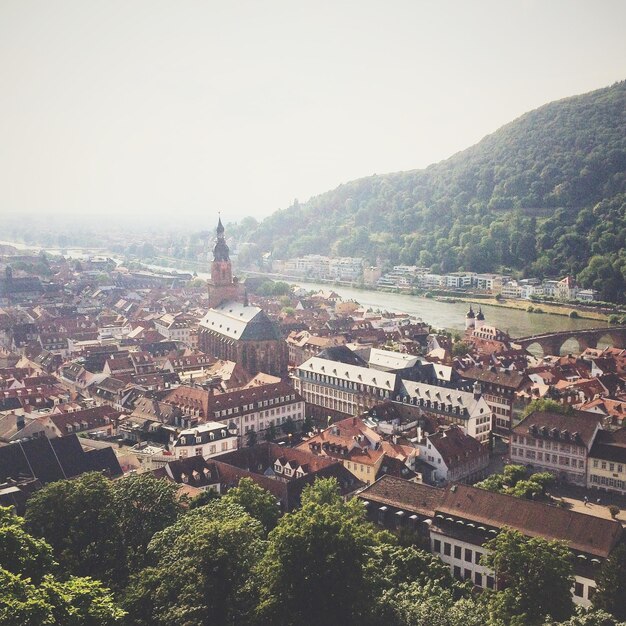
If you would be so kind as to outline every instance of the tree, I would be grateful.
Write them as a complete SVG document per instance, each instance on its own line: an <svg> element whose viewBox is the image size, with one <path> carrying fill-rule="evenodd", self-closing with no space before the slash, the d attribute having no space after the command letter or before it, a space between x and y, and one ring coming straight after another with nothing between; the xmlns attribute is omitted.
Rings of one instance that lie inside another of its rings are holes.
<svg viewBox="0 0 626 626"><path fill-rule="evenodd" d="M603 610L591 609L586 609L580 606L576 608L576 614L567 620L559 622L546 621L544 626L626 626L624 622L618 622L616 618Z"/></svg>
<svg viewBox="0 0 626 626"><path fill-rule="evenodd" d="M0 568L0 623L4 626L110 626L121 623L125 612L116 605L111 593L100 582L87 578L70 577L68 581L59 581L49 574L44 576L40 585L34 586L29 579L20 577Z"/></svg>
<svg viewBox="0 0 626 626"><path fill-rule="evenodd" d="M382 595L382 602L386 604L391 608L392 616L387 618L386 623L401 626L482 626L490 624L489 615L486 604L480 596L475 598L468 594L459 598L455 591L436 582L416 583L403 584L392 590L385 590Z"/></svg>
<svg viewBox="0 0 626 626"><path fill-rule="evenodd" d="M250 516L256 519L260 522L267 533L275 527L278 521L280 514L280 509L274 496L258 485L251 478L242 478L237 487L229 490L223 498L227 502L231 502L242 507Z"/></svg>
<svg viewBox="0 0 626 626"><path fill-rule="evenodd" d="M67 575L90 576L96 578L111 586L122 584L125 576L125 556L119 524L115 510L112 482L99 473L86 473L75 480L64 480L48 484L29 499L26 512L26 526L29 532L45 539L52 547L55 558Z"/></svg>
<svg viewBox="0 0 626 626"><path fill-rule="evenodd" d="M416 603L421 610L426 596L437 596L436 603L441 605L437 612L450 610L455 601L471 596L471 584L455 581L451 575L449 567L433 554L419 549L413 545L403 547L395 544L382 543L372 549L372 555L366 563L366 577L370 583L376 600L376 605L372 613L372 622L379 624L391 624L438 623L432 614L433 605L427 611L431 621L423 620L426 614L422 611L418 619Z"/></svg>
<svg viewBox="0 0 626 626"><path fill-rule="evenodd" d="M313 421L310 415L305 415L305 417L302 426L302 433L307 434L312 431L314 426Z"/></svg>
<svg viewBox="0 0 626 626"><path fill-rule="evenodd" d="M188 511L171 526L155 534L148 547L148 561L152 564L133 576L126 590L124 605L129 613L128 624L135 626L169 626L173 624L188 626L211 624L234 626L244 623L255 602L256 592L248 581L261 556L264 547L262 526L239 506L222 498L205 506Z"/></svg>
<svg viewBox="0 0 626 626"><path fill-rule="evenodd" d="M611 554L603 564L596 580L597 586L596 592L593 599L594 606L605 610L621 620L626 620L626 544L620 544Z"/></svg>
<svg viewBox="0 0 626 626"><path fill-rule="evenodd" d="M464 356L469 353L471 349L471 345L467 342L462 341L458 341L453 344L452 351L452 355L456 357L460 357Z"/></svg>
<svg viewBox="0 0 626 626"><path fill-rule="evenodd" d="M572 410L571 406L562 404L550 399L535 399L528 404L524 409L522 413L522 418L524 418L536 411L545 412L549 412L565 414L570 414Z"/></svg>
<svg viewBox="0 0 626 626"><path fill-rule="evenodd" d="M12 514L9 508L0 507L0 605L0 623L7 626L108 626L119 623L125 613L114 603L112 595L100 582L85 578L70 577L63 582L55 577L58 568L52 557L52 548L44 541L28 534L24 528L24 520Z"/></svg>
<svg viewBox="0 0 626 626"><path fill-rule="evenodd" d="M177 485L156 478L151 474L146 473L134 475L117 481L113 484L113 505L120 531L122 542L127 552L127 559L130 567L137 570L142 566L146 548L155 533L174 523L181 509L176 496L177 490Z"/></svg>
<svg viewBox="0 0 626 626"><path fill-rule="evenodd" d="M221 498L221 495L214 489L208 489L203 491L192 499L189 504L189 510L201 507L211 503L213 500L217 500Z"/></svg>
<svg viewBox="0 0 626 626"><path fill-rule="evenodd" d="M271 442L275 440L276 438L276 429L273 423L270 423L270 426L266 429L264 437L266 441Z"/></svg>
<svg viewBox="0 0 626 626"><path fill-rule="evenodd" d="M20 575L26 578L39 582L44 574L52 570L55 564L52 555L52 549L46 542L27 533L24 527L24 522L23 518L15 516L8 507L0 507L0 566L11 573Z"/></svg>
<svg viewBox="0 0 626 626"><path fill-rule="evenodd" d="M294 435L296 432L296 426L292 418L289 416L286 420L282 426L282 429L285 434L290 435Z"/></svg>
<svg viewBox="0 0 626 626"><path fill-rule="evenodd" d="M366 574L366 566L374 547L384 541L386 534L377 534L364 519L364 508L356 499L346 503L340 497L335 479L317 480L303 491L301 508L283 517L268 538L268 548L259 566L260 601L257 612L260 623L303 626L329 624L367 623L373 608L373 592Z"/></svg>
<svg viewBox="0 0 626 626"><path fill-rule="evenodd" d="M573 585L573 567L569 550L564 542L549 541L539 538L527 538L517 531L505 528L496 537L485 544L486 553L482 557L481 563L493 571L495 575L499 591L491 595L489 601L490 613L505 624L529 626L542 623L547 616L557 620L569 619L573 612L573 604L570 590Z"/></svg>
<svg viewBox="0 0 626 626"><path fill-rule="evenodd" d="M257 432L253 430L249 430L246 436L246 445L249 447L256 445L258 438Z"/></svg>

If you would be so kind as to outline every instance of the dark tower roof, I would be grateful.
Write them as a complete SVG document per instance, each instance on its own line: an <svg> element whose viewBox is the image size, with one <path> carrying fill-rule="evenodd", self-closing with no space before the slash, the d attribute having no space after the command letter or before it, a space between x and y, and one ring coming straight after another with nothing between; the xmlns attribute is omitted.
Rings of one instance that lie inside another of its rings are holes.
<svg viewBox="0 0 626 626"><path fill-rule="evenodd" d="M475 315L472 307L471 304L468 313L467 311L466 317L471 319L475 317Z"/></svg>
<svg viewBox="0 0 626 626"><path fill-rule="evenodd" d="M229 261L229 249L226 243L224 235L224 227L221 221L221 216L218 220L217 233L217 241L215 246L213 250L214 261Z"/></svg>
<svg viewBox="0 0 626 626"><path fill-rule="evenodd" d="M484 315L482 312L482 308L480 308L478 314L476 315L476 319L482 321L484 321Z"/></svg>

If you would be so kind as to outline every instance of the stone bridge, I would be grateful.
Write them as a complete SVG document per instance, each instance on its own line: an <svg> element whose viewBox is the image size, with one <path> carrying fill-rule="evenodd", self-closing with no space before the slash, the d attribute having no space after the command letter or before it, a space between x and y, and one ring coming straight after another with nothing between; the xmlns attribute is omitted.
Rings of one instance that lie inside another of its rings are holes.
<svg viewBox="0 0 626 626"><path fill-rule="evenodd" d="M526 349L533 344L538 344L542 349L544 355L559 355L563 344L570 339L575 339L578 343L581 352L588 348L595 348L601 339L606 338L616 348L626 348L626 326L613 326L611 327L582 329L567 331L547 333L514 339L512 341L516 344Z"/></svg>

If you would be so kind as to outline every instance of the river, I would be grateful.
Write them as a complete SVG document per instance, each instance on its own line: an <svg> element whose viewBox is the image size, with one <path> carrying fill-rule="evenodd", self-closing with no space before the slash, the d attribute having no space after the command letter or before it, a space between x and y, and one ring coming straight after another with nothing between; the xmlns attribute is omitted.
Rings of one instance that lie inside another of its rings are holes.
<svg viewBox="0 0 626 626"><path fill-rule="evenodd" d="M310 290L332 290L339 294L343 299L354 300L367 307L395 312L405 312L420 318L434 327L456 331L464 331L465 315L469 307L468 302L450 303L417 296L356 289L348 287L314 283L287 281ZM564 316L529 313L523 310L487 305L482 306L486 324L494 326L509 333L511 337L520 337L555 331L562 331L607 326L606 322L587 319L574 319ZM474 310L478 305L474 304Z"/></svg>

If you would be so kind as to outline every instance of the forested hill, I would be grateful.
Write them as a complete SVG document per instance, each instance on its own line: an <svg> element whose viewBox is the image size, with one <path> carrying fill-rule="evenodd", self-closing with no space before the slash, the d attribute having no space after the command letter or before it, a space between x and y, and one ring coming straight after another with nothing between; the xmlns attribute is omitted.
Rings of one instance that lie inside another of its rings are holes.
<svg viewBox="0 0 626 626"><path fill-rule="evenodd" d="M483 272L508 268L536 276L578 275L583 284L601 289L604 298L624 300L626 272L626 80L607 88L554 102L526 114L493 133L474 146L424 170L370 176L341 185L334 190L277 212L261 223L250 239L279 258L315 253L366 257L373 262L378 257L396 263L425 265L444 272L462 269Z"/></svg>

